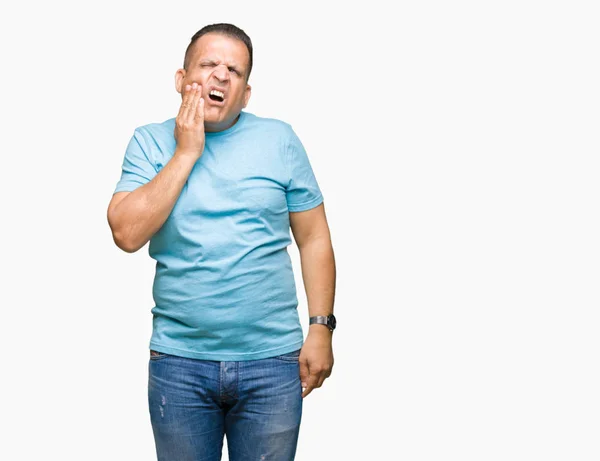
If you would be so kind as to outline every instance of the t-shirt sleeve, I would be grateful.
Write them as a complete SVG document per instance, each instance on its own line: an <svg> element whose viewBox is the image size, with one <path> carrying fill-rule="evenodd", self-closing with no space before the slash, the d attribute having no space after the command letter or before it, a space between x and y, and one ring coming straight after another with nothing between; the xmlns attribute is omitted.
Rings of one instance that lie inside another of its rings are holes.
<svg viewBox="0 0 600 461"><path fill-rule="evenodd" d="M135 130L126 150L122 167L122 174L114 192L131 191L147 183L156 176L157 171L151 159L150 152L143 134L139 128Z"/></svg>
<svg viewBox="0 0 600 461"><path fill-rule="evenodd" d="M310 163L306 152L298 136L290 128L290 135L287 147L287 154L290 180L286 192L286 198L289 212L294 212L305 211L314 208L323 202L323 197Z"/></svg>

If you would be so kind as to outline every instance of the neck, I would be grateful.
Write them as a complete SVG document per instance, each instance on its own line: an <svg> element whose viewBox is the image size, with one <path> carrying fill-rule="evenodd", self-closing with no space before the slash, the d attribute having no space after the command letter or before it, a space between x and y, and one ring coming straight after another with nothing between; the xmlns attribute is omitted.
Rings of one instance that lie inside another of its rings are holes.
<svg viewBox="0 0 600 461"><path fill-rule="evenodd" d="M205 131L208 132L218 132L223 131L233 126L238 120L240 116L239 114L231 120L227 121L222 121L224 122L214 124L208 123L205 122Z"/></svg>

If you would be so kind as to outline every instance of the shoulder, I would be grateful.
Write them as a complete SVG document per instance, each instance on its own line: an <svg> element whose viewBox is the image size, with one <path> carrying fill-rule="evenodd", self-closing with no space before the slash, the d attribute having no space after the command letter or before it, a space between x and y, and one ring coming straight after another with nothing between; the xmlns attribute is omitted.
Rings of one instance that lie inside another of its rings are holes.
<svg viewBox="0 0 600 461"><path fill-rule="evenodd" d="M259 131L272 136L274 135L279 138L285 140L295 135L291 125L288 123L279 119L258 116L248 112L244 112L246 128Z"/></svg>
<svg viewBox="0 0 600 461"><path fill-rule="evenodd" d="M134 131L134 137L138 142L148 159L159 169L169 160L175 150L176 144L174 136L175 118L171 118L162 122L143 125L136 127Z"/></svg>
<svg viewBox="0 0 600 461"><path fill-rule="evenodd" d="M171 118L161 122L157 122L139 126L135 128L135 132L139 133L146 139L165 139L173 138L173 134L175 125L175 118Z"/></svg>

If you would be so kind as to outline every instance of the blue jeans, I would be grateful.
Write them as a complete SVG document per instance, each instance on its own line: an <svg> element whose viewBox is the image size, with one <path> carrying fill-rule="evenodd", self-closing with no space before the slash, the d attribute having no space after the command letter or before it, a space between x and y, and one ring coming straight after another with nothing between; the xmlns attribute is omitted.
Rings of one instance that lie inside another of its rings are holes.
<svg viewBox="0 0 600 461"><path fill-rule="evenodd" d="M158 461L220 461L222 456L223 437L226 436L230 461L266 460L281 461L294 461L302 412L302 393L298 362L299 350L291 353L266 359L232 362L223 362L193 359L155 352L150 356L148 390L149 408Z"/></svg>

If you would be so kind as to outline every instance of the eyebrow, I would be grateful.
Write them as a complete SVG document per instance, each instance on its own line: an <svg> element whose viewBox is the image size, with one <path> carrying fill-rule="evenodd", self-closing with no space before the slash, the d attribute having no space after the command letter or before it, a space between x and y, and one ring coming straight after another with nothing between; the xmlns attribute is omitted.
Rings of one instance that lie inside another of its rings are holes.
<svg viewBox="0 0 600 461"><path fill-rule="evenodd" d="M202 59L201 61L200 59L199 65L208 64L213 64L217 65L218 64L216 61L209 59ZM236 64L232 64L227 66L229 68L231 68L238 72L244 74L243 69L240 69Z"/></svg>

